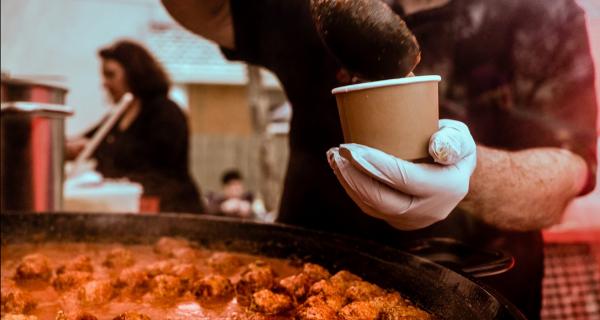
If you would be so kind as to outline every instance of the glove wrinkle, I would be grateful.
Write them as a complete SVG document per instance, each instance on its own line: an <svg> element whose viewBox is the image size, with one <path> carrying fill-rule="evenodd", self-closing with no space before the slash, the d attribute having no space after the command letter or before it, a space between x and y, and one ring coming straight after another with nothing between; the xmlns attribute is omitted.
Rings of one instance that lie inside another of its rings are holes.
<svg viewBox="0 0 600 320"><path fill-rule="evenodd" d="M340 154L345 158L351 161L354 166L366 174L391 187L394 188L399 184L405 184L406 177L396 162L392 163L388 160L395 158L377 149L370 148L357 144L342 144L340 147ZM397 177L401 177L401 181L398 183L395 181Z"/></svg>
<svg viewBox="0 0 600 320"><path fill-rule="evenodd" d="M376 218L386 220L394 217L405 212L411 208L414 198L408 195L398 194L397 191L365 174L361 171L357 169L346 159L340 156L336 151L330 149L330 153L332 158L332 167L336 176L348 194L364 212Z"/></svg>

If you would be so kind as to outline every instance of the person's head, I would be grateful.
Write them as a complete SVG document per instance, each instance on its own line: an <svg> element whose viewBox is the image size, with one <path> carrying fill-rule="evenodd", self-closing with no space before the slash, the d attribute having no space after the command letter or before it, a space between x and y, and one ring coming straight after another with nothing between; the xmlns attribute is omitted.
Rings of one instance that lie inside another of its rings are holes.
<svg viewBox="0 0 600 320"><path fill-rule="evenodd" d="M142 99L162 95L168 94L170 85L170 81L166 73L156 59L152 56L148 50L138 43L128 40L121 40L107 47L100 49L98 54L101 59L102 69L103 85L110 95L113 101L116 102L127 92L131 92L134 96Z"/></svg>
<svg viewBox="0 0 600 320"><path fill-rule="evenodd" d="M224 172L222 176L221 183L222 181L223 192L226 198L240 198L244 195L245 189L243 183L243 178L240 172L236 169L232 169Z"/></svg>

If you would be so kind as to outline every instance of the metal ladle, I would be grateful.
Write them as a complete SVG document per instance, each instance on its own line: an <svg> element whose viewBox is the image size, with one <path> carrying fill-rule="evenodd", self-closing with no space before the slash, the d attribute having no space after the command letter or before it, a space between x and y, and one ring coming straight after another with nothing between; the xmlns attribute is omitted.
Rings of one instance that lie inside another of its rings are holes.
<svg viewBox="0 0 600 320"><path fill-rule="evenodd" d="M130 93L126 93L118 102L114 109L111 110L109 115L89 141L86 144L75 160L70 172L68 172L67 176L72 177L82 172L80 171L84 168L84 164L93 153L123 114L129 107L134 99L134 96Z"/></svg>
<svg viewBox="0 0 600 320"><path fill-rule="evenodd" d="M371 81L403 77L407 76L420 61L420 50L417 41L404 22L389 6L379 0L311 0L311 11L316 28L321 38L332 53L348 71L363 79Z"/></svg>

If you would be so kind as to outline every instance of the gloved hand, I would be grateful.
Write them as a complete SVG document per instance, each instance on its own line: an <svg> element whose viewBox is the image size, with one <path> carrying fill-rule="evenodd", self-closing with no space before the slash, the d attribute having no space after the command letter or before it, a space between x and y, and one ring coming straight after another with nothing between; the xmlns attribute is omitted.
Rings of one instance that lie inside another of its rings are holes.
<svg viewBox="0 0 600 320"><path fill-rule="evenodd" d="M403 230L412 230L426 227L445 218L466 195L468 191L470 178L476 166L476 145L466 125L459 121L443 119L439 121L439 130L431 136L429 147L429 153L437 164L425 163L414 163L400 159L373 148L357 144L343 144L338 148L332 148L327 153L329 163L342 186L357 205L366 213L376 218L384 220L394 227Z"/></svg>

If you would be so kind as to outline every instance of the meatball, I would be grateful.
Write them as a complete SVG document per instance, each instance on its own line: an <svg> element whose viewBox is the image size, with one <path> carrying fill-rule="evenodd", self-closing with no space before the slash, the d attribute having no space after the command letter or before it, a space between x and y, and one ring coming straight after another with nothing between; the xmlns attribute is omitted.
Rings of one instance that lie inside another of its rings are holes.
<svg viewBox="0 0 600 320"><path fill-rule="evenodd" d="M269 315L251 311L246 311L244 312L235 314L235 313L229 318L226 319L229 320L285 320L290 319L290 317L286 315L287 316L279 315Z"/></svg>
<svg viewBox="0 0 600 320"><path fill-rule="evenodd" d="M395 292L388 293L370 300L371 304L381 309L390 308L396 306L406 306L411 305L409 301L404 299L399 293L394 291Z"/></svg>
<svg viewBox="0 0 600 320"><path fill-rule="evenodd" d="M135 312L125 312L113 318L113 320L151 320L151 318L149 316Z"/></svg>
<svg viewBox="0 0 600 320"><path fill-rule="evenodd" d="M28 294L17 288L11 287L2 287L0 299L1 301L1 313L4 314L10 313L17 314L27 313L28 312L35 308L36 304Z"/></svg>
<svg viewBox="0 0 600 320"><path fill-rule="evenodd" d="M180 279L183 286L186 287L193 283L197 279L198 275L198 270L194 265L190 263L186 263L176 264L176 262L172 260L162 260L149 265L145 268L147 276L151 278L155 277L159 275L167 275L174 276Z"/></svg>
<svg viewBox="0 0 600 320"><path fill-rule="evenodd" d="M79 289L78 293L78 297L81 303L85 305L97 305L106 303L112 299L114 292L114 290L110 280L94 280L87 283Z"/></svg>
<svg viewBox="0 0 600 320"><path fill-rule="evenodd" d="M225 275L229 275L233 273L243 266L243 262L239 257L234 255L230 253L222 252L214 252L208 259L208 265L215 271L220 274Z"/></svg>
<svg viewBox="0 0 600 320"><path fill-rule="evenodd" d="M310 296L321 294L328 296L335 295L345 296L347 290L356 284L362 282L361 278L347 271L340 271L333 276L326 280L322 280L318 281L311 286L307 295ZM360 286L351 290L350 293L354 295L357 295L362 292L363 289L370 288L365 285L364 288Z"/></svg>
<svg viewBox="0 0 600 320"><path fill-rule="evenodd" d="M250 310L270 315L274 314L278 314L288 310L293 307L292 301L290 297L284 294L275 293L268 289L264 289L254 293L251 298Z"/></svg>
<svg viewBox="0 0 600 320"><path fill-rule="evenodd" d="M183 239L167 237L161 237L154 246L154 252L158 254L167 256L171 256L175 250L183 248L189 248L190 244L187 240Z"/></svg>
<svg viewBox="0 0 600 320"><path fill-rule="evenodd" d="M235 286L238 302L242 305L247 306L250 302L250 296L255 292L264 289L270 289L274 286L275 280L275 274L271 267L262 261L258 261L247 266L246 270L242 274Z"/></svg>
<svg viewBox="0 0 600 320"><path fill-rule="evenodd" d="M192 287L192 291L196 298L200 300L226 299L230 299L233 295L233 287L229 279L225 277L218 275L212 275L205 278L194 283Z"/></svg>
<svg viewBox="0 0 600 320"><path fill-rule="evenodd" d="M18 265L16 270L15 279L20 280L47 280L51 277L52 273L49 260L45 255L39 254L31 254L24 257L19 265Z"/></svg>
<svg viewBox="0 0 600 320"><path fill-rule="evenodd" d="M38 317L32 315L16 314L4 314L1 319L4 320L38 320Z"/></svg>
<svg viewBox="0 0 600 320"><path fill-rule="evenodd" d="M196 268L193 264L185 263L181 264L179 264L174 266L171 271L171 275L178 277L182 282L184 284L191 284L197 277L198 272Z"/></svg>
<svg viewBox="0 0 600 320"><path fill-rule="evenodd" d="M168 260L161 260L163 261L158 261L153 263L146 266L146 270L148 274L150 277L154 277L161 274L171 274L173 270L175 264L174 261Z"/></svg>
<svg viewBox="0 0 600 320"><path fill-rule="evenodd" d="M428 320L432 319L431 315L424 311L417 308L413 306L402 306L399 305L388 308L382 310L379 315L378 320Z"/></svg>
<svg viewBox="0 0 600 320"><path fill-rule="evenodd" d="M310 263L306 263L305 265L304 263L302 274L305 274L311 282L311 285L316 282L321 280L330 278L331 274L324 268L319 265Z"/></svg>
<svg viewBox="0 0 600 320"><path fill-rule="evenodd" d="M169 275L158 275L152 280L153 284L153 288L152 292L155 298L167 299L172 298L178 297L182 292L182 285L180 280L176 277Z"/></svg>
<svg viewBox="0 0 600 320"><path fill-rule="evenodd" d="M356 275L344 270L343 270L341 271L340 271L334 275L329 279L331 283L335 286L344 290L345 290L349 287L354 283L358 281L362 281L362 279Z"/></svg>
<svg viewBox="0 0 600 320"><path fill-rule="evenodd" d="M379 314L380 309L373 305L367 301L357 301L346 305L338 312L339 317L344 320L376 320Z"/></svg>
<svg viewBox="0 0 600 320"><path fill-rule="evenodd" d="M348 304L341 309L338 314L343 319L382 319L383 316L386 319L401 319L406 320L429 319L427 313L416 308L410 305L408 301L404 299L396 292L392 292L374 298L369 300L357 301Z"/></svg>
<svg viewBox="0 0 600 320"><path fill-rule="evenodd" d="M369 300L378 296L381 296L385 294L384 290L376 285L363 281L357 281L352 283L348 289L346 289L345 294L346 298L350 301L360 301Z"/></svg>
<svg viewBox="0 0 600 320"><path fill-rule="evenodd" d="M326 295L320 294L322 295L318 295L312 296L307 299L303 305L306 306L317 306L326 305L333 310L337 312L339 310L344 306L345 302L345 298L340 295Z"/></svg>
<svg viewBox="0 0 600 320"><path fill-rule="evenodd" d="M76 288L81 286L92 279L92 275L88 272L78 271L65 271L57 275L52 279L52 284L56 290L62 291L71 289Z"/></svg>
<svg viewBox="0 0 600 320"><path fill-rule="evenodd" d="M329 272L322 267L315 264L306 263L302 272L296 275L293 275L280 280L277 286L282 289L295 299L298 301L302 301L306 296L311 286L318 281L329 278L330 276Z"/></svg>
<svg viewBox="0 0 600 320"><path fill-rule="evenodd" d="M341 287L336 286L329 280L321 280L312 285L309 290L308 296L321 295L329 296L334 295L344 296L344 292Z"/></svg>
<svg viewBox="0 0 600 320"><path fill-rule="evenodd" d="M292 297L297 301L303 300L305 298L309 288L310 288L310 281L307 275L300 273L299 274L290 276L285 278L281 279L278 284L278 289L281 289Z"/></svg>
<svg viewBox="0 0 600 320"><path fill-rule="evenodd" d="M171 254L171 256L177 259L184 261L190 262L197 258L197 254L196 250L193 249L188 247L184 247L182 248L178 248L174 250Z"/></svg>
<svg viewBox="0 0 600 320"><path fill-rule="evenodd" d="M135 262L132 252L130 250L122 248L115 248L108 253L103 263L103 265L109 268L124 268L132 266Z"/></svg>
<svg viewBox="0 0 600 320"><path fill-rule="evenodd" d="M79 255L68 262L64 265L57 268L56 273L59 274L69 271L79 271L93 273L93 268L92 263L90 257L86 255Z"/></svg>
<svg viewBox="0 0 600 320"><path fill-rule="evenodd" d="M97 320L97 317L87 312L79 311L71 312L67 314L62 311L59 311L55 319L56 320Z"/></svg>
<svg viewBox="0 0 600 320"><path fill-rule="evenodd" d="M336 310L330 306L319 296L314 296L309 298L306 302L299 307L296 314L296 319L301 320L333 320L338 319Z"/></svg>
<svg viewBox="0 0 600 320"><path fill-rule="evenodd" d="M133 267L122 269L119 275L115 282L115 286L120 288L124 288L124 292L127 294L139 294L145 292L148 288L150 279L146 270L141 268Z"/></svg>

